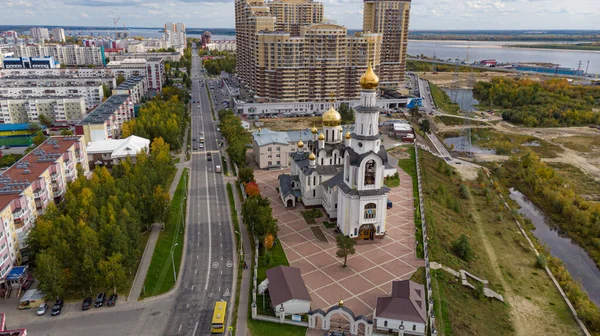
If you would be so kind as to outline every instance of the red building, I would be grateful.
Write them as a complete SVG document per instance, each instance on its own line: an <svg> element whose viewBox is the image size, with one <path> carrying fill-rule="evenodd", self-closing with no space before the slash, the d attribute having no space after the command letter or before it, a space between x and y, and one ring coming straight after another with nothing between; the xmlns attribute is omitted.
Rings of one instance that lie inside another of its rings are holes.
<svg viewBox="0 0 600 336"><path fill-rule="evenodd" d="M493 60L482 60L480 61L480 65L486 66L488 67L492 66L496 66L497 65L497 61L492 59Z"/></svg>

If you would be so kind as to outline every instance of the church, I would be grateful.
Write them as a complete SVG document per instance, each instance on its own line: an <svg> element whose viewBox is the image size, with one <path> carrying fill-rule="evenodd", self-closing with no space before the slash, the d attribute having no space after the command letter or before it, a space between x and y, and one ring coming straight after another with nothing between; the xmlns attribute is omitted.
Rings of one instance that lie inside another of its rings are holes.
<svg viewBox="0 0 600 336"><path fill-rule="evenodd" d="M380 81L370 65L360 79L361 92L359 106L355 108L355 122L352 133L348 129L345 134L341 122L341 115L332 107L322 115L322 128L320 132L314 126L311 131L311 138L304 141L300 139L297 144L297 151L291 154L290 166L292 173L279 175L279 193L285 207L295 207L297 201L306 206L322 206L331 219L336 219L338 228L344 235L357 239L368 239L383 238L386 232L387 194L389 190L384 184L385 177L395 174L397 170L388 164L388 158L382 142L382 135L378 129L380 109L376 105L376 89Z"/></svg>

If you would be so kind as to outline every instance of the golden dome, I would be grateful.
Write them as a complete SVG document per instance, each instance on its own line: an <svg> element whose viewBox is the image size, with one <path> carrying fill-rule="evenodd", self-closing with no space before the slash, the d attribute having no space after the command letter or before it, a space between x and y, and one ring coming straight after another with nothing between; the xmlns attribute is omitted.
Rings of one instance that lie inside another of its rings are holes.
<svg viewBox="0 0 600 336"><path fill-rule="evenodd" d="M314 153L311 152L309 156L309 160L315 160L316 158L314 154Z"/></svg>
<svg viewBox="0 0 600 336"><path fill-rule="evenodd" d="M378 77L374 72L371 66L372 65L369 65L366 71L361 77L359 82L361 87L366 90L370 90L374 89L378 86L379 82L379 78Z"/></svg>
<svg viewBox="0 0 600 336"><path fill-rule="evenodd" d="M321 140L325 140L325 137L323 133L320 133L318 139Z"/></svg>
<svg viewBox="0 0 600 336"><path fill-rule="evenodd" d="M316 127L314 125L312 129L311 128L311 133L316 134L318 131Z"/></svg>
<svg viewBox="0 0 600 336"><path fill-rule="evenodd" d="M304 146L304 142L303 144L302 140L299 140L297 144L298 149L299 148L302 148Z"/></svg>
<svg viewBox="0 0 600 336"><path fill-rule="evenodd" d="M347 139L351 139L351 134L348 130L345 135L346 140Z"/></svg>
<svg viewBox="0 0 600 336"><path fill-rule="evenodd" d="M339 305L340 307L344 305L342 304L344 304L342 299L340 299L338 303L338 307Z"/></svg>
<svg viewBox="0 0 600 336"><path fill-rule="evenodd" d="M322 116L322 120L324 125L327 126L339 126L341 123L341 116L339 112L334 109L332 104L329 110L325 112Z"/></svg>

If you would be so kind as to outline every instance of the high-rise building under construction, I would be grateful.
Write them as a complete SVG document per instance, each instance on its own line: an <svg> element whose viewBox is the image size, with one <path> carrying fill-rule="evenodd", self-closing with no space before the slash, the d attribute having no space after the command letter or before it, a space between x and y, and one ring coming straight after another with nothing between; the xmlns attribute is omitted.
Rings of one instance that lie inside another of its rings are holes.
<svg viewBox="0 0 600 336"><path fill-rule="evenodd" d="M237 72L239 77L254 93L259 102L322 102L333 98L337 100L356 100L360 94L359 79L370 63L377 71L380 65L382 42L387 30L377 31L373 28L349 36L346 27L323 20L323 4L309 0L276 0L272 1L236 0L235 4L236 16Z"/></svg>

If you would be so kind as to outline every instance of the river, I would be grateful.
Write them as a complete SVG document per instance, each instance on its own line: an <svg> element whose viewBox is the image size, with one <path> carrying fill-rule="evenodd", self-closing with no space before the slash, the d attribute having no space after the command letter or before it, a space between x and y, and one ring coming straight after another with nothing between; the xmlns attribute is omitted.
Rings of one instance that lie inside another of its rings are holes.
<svg viewBox="0 0 600 336"><path fill-rule="evenodd" d="M540 242L548 247L552 255L561 260L574 279L579 282L590 298L596 305L600 307L600 271L585 250L565 236L561 236L558 231L553 228L549 225L550 219L534 204L524 195L520 191L510 188L510 198L517 202L521 208L517 211L526 218L531 220L536 229L533 232Z"/></svg>
<svg viewBox="0 0 600 336"><path fill-rule="evenodd" d="M409 40L407 54L417 56L422 54L429 57L435 57L442 60L453 59L458 59L469 62L478 61L486 59L496 59L499 63L536 62L544 62L558 64L561 66L576 69L581 61L581 69L585 71L589 60L588 73L600 74L600 51L561 50L551 49L541 49L502 47L504 45L535 44L535 42L507 42L497 41L493 42L483 41L440 41L418 40Z"/></svg>

